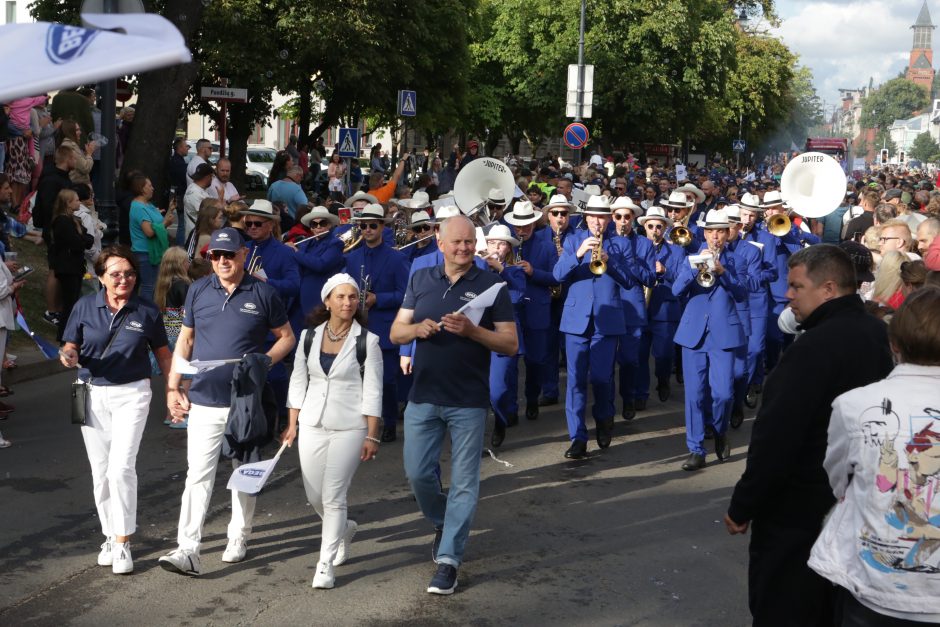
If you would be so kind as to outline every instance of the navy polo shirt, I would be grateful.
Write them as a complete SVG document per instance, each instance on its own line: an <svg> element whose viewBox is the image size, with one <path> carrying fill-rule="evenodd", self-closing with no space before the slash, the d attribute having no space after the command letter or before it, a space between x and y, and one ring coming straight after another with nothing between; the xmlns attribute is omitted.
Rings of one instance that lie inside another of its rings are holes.
<svg viewBox="0 0 940 627"><path fill-rule="evenodd" d="M418 339L414 352L413 369L414 378L409 397L411 402L460 407L484 408L489 406L489 382L490 350L479 343L443 330L427 339ZM493 285L504 282L495 273L483 271L475 265L452 285L442 264L417 270L409 280L402 308L414 310L414 321L418 322L428 319L440 321L443 315L455 312L467 302ZM513 307L507 289L500 289L493 305L485 310L479 326L492 330L495 322L514 322Z"/></svg>
<svg viewBox="0 0 940 627"><path fill-rule="evenodd" d="M133 295L120 310L112 314L105 300L105 291L101 290L96 293L84 296L77 301L68 320L63 336L64 341L76 344L79 348L79 363L90 375L90 382L95 385L119 385L150 378L152 373L147 347L155 350L168 345L162 314L156 304ZM109 348L112 332L114 339Z"/></svg>
<svg viewBox="0 0 940 627"><path fill-rule="evenodd" d="M213 274L193 282L188 291L184 308L183 325L195 330L191 360L211 360L240 358L249 353L265 352L265 341L270 330L285 325L288 319L283 303L274 288L246 274L230 296L217 277ZM229 407L234 363L194 375L189 394L192 403L213 407Z"/></svg>

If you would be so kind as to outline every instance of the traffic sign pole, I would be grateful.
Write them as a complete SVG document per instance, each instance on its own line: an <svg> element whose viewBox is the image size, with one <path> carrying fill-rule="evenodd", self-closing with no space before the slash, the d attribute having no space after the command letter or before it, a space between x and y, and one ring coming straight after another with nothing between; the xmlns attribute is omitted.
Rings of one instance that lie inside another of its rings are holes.
<svg viewBox="0 0 940 627"><path fill-rule="evenodd" d="M581 0L578 52L578 79L577 108L575 122L582 122L584 95L584 76L585 72L584 61L585 18L586 14L586 0ZM576 153L576 166L580 166L582 161L581 147L578 147Z"/></svg>

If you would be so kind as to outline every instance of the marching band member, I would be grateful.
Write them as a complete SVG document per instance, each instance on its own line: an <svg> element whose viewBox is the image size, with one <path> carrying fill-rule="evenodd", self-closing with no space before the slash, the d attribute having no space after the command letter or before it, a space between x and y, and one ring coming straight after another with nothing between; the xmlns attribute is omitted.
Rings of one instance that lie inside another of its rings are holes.
<svg viewBox="0 0 940 627"><path fill-rule="evenodd" d="M609 198L592 194L583 210L587 230L574 232L566 238L562 254L553 271L556 280L570 284L562 315L560 329L565 335L568 381L566 397L566 411L571 445L565 453L566 459L586 458L588 437L585 419L588 381L592 384L594 395L593 415L596 425L596 437L599 448L608 448L612 439L614 409L611 388L617 340L626 330L620 295L620 287L630 288L634 281L625 275L622 238L613 237Z"/></svg>
<svg viewBox="0 0 940 627"><path fill-rule="evenodd" d="M778 271L776 263L776 238L765 230L756 227L763 210L760 205L760 200L755 194L745 193L740 199L741 227L740 238L760 247L762 256L760 282L761 289L749 293L751 320L751 332L748 338L747 370L749 383L744 401L749 408L757 407L757 395L760 389L757 379L759 363L764 354L767 329L767 323L770 310L770 284L778 279Z"/></svg>
<svg viewBox="0 0 940 627"><path fill-rule="evenodd" d="M487 248L484 259L489 269L498 274L507 284L513 308L519 346L518 352L512 355L506 355L495 352L491 354L489 378L490 390L490 400L495 416L494 428L491 438L491 446L498 447L503 443L507 427L518 425L518 357L525 352L520 322L526 288L526 276L524 268L517 264L513 249L521 244L518 239L513 238L508 227L497 223L486 236Z"/></svg>
<svg viewBox="0 0 940 627"><path fill-rule="evenodd" d="M297 252L295 256L300 273L300 308L305 317L315 307L321 304L320 291L328 279L342 270L346 264L342 253L343 243L335 234L334 229L340 222L339 218L323 206L317 206L301 218L301 223L312 231L312 236L303 241L299 245L287 244Z"/></svg>
<svg viewBox="0 0 940 627"><path fill-rule="evenodd" d="M410 223L410 229L412 232L412 239L409 246L402 251L408 261L412 263L417 258L437 252L438 248L434 234L435 230L436 221L432 220L428 212L423 210L419 210L412 213Z"/></svg>
<svg viewBox="0 0 940 627"><path fill-rule="evenodd" d="M672 221L660 206L653 206L638 220L652 244L655 257L655 283L648 293L647 314L648 322L642 333L639 351L638 367L636 373L636 402L638 406L645 405L650 389L650 377L649 360L651 351L655 362L656 388L660 402L668 401L671 393L669 378L672 372L674 351L674 337L681 315L682 308L671 288L682 266L686 261L685 251L667 240L664 233L672 227Z"/></svg>
<svg viewBox="0 0 940 627"><path fill-rule="evenodd" d="M636 370L638 366L640 338L647 325L646 306L644 288L652 288L655 281L655 255L652 245L648 239L637 234L633 228L633 221L637 213L642 211L627 195L616 198L611 207L615 235L626 240L623 244L624 269L630 285L621 287L620 294L626 332L619 338L616 359L619 366L619 385L622 402L622 417L626 420L633 420L637 410L645 409L646 398L642 399L639 408L636 403Z"/></svg>
<svg viewBox="0 0 940 627"><path fill-rule="evenodd" d="M676 333L675 342L682 347L682 365L684 373L687 444L690 454L682 466L683 470L692 471L704 468L706 455L704 447L706 404L710 394L711 402L710 422L715 434L715 451L720 462L731 455L726 436L733 395L733 376L734 350L745 344L744 332L735 303L746 299L747 292L738 275L737 260L733 252L725 250L730 226L724 210L712 210L707 214L702 228L706 244L704 251L711 255L715 268L707 271L707 261L694 270L689 263L684 264L672 288L674 296L689 298Z"/></svg>
<svg viewBox="0 0 940 627"><path fill-rule="evenodd" d="M688 255L689 254L696 252L700 249L702 242L696 235L697 226L690 226L690 213L694 206L694 202L687 199L683 192L673 191L667 198L660 201L660 206L664 208L667 215L672 221L672 226L669 232L664 236L671 241L674 241L673 234L673 230L679 227L685 228L689 230L691 237L690 242L683 247Z"/></svg>
<svg viewBox="0 0 940 627"><path fill-rule="evenodd" d="M523 269L526 284L522 310L520 340L524 346L526 419L535 420L539 413L538 399L541 388L542 371L549 366L548 336L551 323L551 288L559 285L552 273L557 257L553 247L542 237L537 237L535 228L543 213L536 210L530 202L522 201L514 204L512 211L503 218L513 228L520 243L516 264Z"/></svg>
<svg viewBox="0 0 940 627"><path fill-rule="evenodd" d="M386 219L383 207L378 204L371 204L362 209L358 217L354 218L360 230L364 244L349 253L346 258L346 273L360 281L360 302L368 313L368 329L379 337L383 355L383 419L384 425L381 441L393 443L397 438L398 401L397 378L399 360L397 347L392 344L389 338L391 325L400 306L407 286L408 266L405 256L382 240Z"/></svg>
<svg viewBox="0 0 940 627"><path fill-rule="evenodd" d="M546 363L547 367L542 370L540 407L557 404L559 396L559 357L562 339L562 335L559 330L567 289L566 283L561 283L550 289L551 295L549 325L546 341L547 345ZM537 231L535 236L541 236L553 253L554 265L563 253L563 246L567 237L576 231L571 222L570 217L575 208L565 196L559 194L552 196L544 210L548 215L548 228Z"/></svg>

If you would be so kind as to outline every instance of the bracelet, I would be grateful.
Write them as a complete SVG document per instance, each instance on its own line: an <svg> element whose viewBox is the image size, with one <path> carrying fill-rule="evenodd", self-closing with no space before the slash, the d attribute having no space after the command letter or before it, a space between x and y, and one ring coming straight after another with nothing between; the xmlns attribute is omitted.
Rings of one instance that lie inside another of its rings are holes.
<svg viewBox="0 0 940 627"><path fill-rule="evenodd" d="M376 444L381 444L381 440L378 438L373 437L369 436L366 436L365 439L369 441L373 442Z"/></svg>

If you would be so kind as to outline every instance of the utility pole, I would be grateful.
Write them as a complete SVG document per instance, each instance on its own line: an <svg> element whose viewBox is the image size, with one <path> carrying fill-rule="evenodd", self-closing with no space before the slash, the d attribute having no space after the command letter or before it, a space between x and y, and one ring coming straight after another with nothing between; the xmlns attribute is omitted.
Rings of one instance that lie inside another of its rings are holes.
<svg viewBox="0 0 940 627"><path fill-rule="evenodd" d="M583 107L584 101L585 71L584 54L585 29L586 13L586 0L581 0L578 52L578 79L577 106L575 122L582 122ZM576 165L580 166L582 162L581 148L576 151Z"/></svg>

